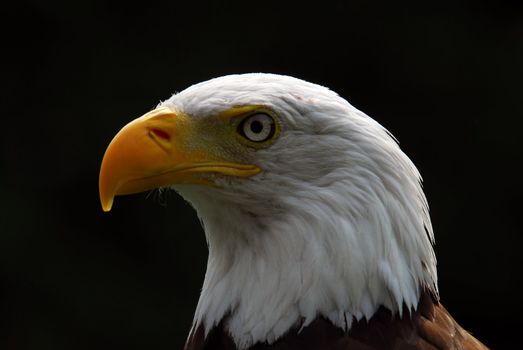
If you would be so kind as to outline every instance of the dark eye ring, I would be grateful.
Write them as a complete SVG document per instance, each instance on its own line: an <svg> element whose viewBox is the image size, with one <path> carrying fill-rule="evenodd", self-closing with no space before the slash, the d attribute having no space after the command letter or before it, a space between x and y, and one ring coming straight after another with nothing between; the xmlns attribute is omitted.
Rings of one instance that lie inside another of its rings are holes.
<svg viewBox="0 0 523 350"><path fill-rule="evenodd" d="M268 140L274 136L276 130L276 126L274 121L272 117L265 113L257 113L247 117L239 124L238 128L238 132L244 137L253 142L263 142Z"/></svg>

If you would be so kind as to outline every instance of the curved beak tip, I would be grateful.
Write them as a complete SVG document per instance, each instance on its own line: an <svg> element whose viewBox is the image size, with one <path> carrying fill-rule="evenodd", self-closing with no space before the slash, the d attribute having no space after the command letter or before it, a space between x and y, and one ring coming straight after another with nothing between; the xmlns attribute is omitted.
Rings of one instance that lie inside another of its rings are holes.
<svg viewBox="0 0 523 350"><path fill-rule="evenodd" d="M100 200L101 205L104 212L109 212L111 209L113 205L114 199L114 194L110 194L103 191L104 187L100 186L100 190L99 194Z"/></svg>
<svg viewBox="0 0 523 350"><path fill-rule="evenodd" d="M112 198L108 201L104 202L102 200L102 208L104 212L109 212L112 208L113 203L113 199Z"/></svg>

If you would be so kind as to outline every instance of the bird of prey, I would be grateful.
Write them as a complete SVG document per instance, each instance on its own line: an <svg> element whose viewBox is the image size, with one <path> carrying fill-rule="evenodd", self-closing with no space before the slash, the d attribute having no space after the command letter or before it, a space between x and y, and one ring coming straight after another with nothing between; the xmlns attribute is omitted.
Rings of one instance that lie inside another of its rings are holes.
<svg viewBox="0 0 523 350"><path fill-rule="evenodd" d="M433 249L434 237L426 198L422 190L420 173L386 129L328 88L287 76L257 73L225 76L194 85L164 101L155 109L125 126L108 146L101 165L99 185L102 208L110 211L115 196L162 188L175 190L194 207L204 228L209 250L207 269L193 323L185 346L186 350L221 349L488 349L461 327L441 304L437 284L436 258Z"/></svg>

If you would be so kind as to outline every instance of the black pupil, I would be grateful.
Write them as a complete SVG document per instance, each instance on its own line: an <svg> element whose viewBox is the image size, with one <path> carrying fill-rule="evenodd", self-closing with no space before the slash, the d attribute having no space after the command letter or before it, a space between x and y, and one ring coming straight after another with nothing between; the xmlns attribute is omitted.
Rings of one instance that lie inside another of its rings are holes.
<svg viewBox="0 0 523 350"><path fill-rule="evenodd" d="M252 132L257 134L261 132L263 129L263 125L260 121L256 120L250 124L250 128Z"/></svg>

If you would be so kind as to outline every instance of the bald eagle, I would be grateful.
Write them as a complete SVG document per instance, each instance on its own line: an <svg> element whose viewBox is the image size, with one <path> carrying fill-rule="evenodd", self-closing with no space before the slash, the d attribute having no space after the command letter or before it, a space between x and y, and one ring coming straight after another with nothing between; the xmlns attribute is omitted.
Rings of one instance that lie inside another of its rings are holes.
<svg viewBox="0 0 523 350"><path fill-rule="evenodd" d="M102 161L99 185L102 208L110 211L115 196L162 188L174 189L195 208L205 230L209 251L207 269L192 328L187 339L186 350L213 349L487 349L484 345L459 326L440 303L437 282L436 260L433 248L434 239L427 201L422 189L420 174L386 129L327 88L291 77L269 74L245 74L225 76L194 85L164 101L155 109L125 126L110 143Z"/></svg>

